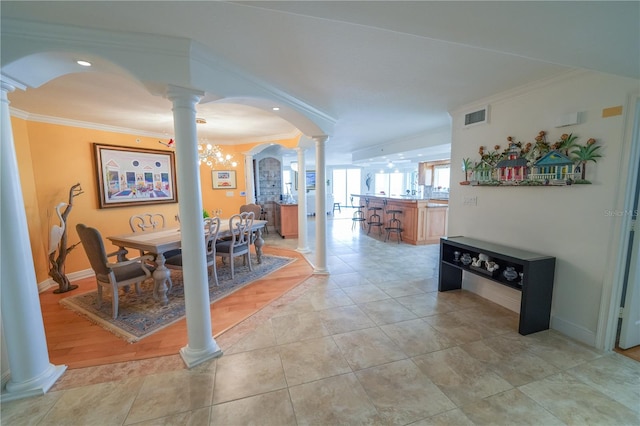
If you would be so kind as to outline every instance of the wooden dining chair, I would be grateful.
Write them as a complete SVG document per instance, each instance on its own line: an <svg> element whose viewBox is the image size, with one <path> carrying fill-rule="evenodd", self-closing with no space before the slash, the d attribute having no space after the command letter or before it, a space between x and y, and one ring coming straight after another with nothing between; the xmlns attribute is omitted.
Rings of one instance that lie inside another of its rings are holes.
<svg viewBox="0 0 640 426"><path fill-rule="evenodd" d="M212 269L211 270L210 278L212 275L216 286L220 286L217 275L216 259L216 243L220 227L220 218L206 218L203 222L205 237L205 243L207 263L207 267ZM181 253L171 257L166 257L165 266L170 269L179 270L183 270L183 257Z"/></svg>
<svg viewBox="0 0 640 426"><path fill-rule="evenodd" d="M216 255L221 257L223 261L228 258L230 264L232 281L234 278L234 264L235 257L243 256L245 266L248 262L249 271L253 271L250 256L250 246L252 242L252 234L251 230L253 225L254 216L253 212L244 212L232 216L229 220L229 229L231 232L231 240L218 242L216 245Z"/></svg>
<svg viewBox="0 0 640 426"><path fill-rule="evenodd" d="M254 219L259 218L262 210L261 206L253 203L249 204L248 204L240 206L239 212L241 213L246 212L253 212L254 214Z"/></svg>
<svg viewBox="0 0 640 426"><path fill-rule="evenodd" d="M252 212L254 216L254 220L256 219L260 219L263 211L262 206L252 203L250 204L242 205L240 208L240 213L251 212ZM256 236L257 231L253 232L252 233L251 240L250 244L252 244L255 240L257 236L257 234ZM268 233L268 229L266 232ZM266 225L265 228L266 230Z"/></svg>
<svg viewBox="0 0 640 426"><path fill-rule="evenodd" d="M152 256L143 256L139 258L131 260L115 262L109 262L109 257L122 255L127 250L120 250L113 253L107 254L104 246L103 240L100 233L97 229L89 227L83 224L77 224L76 229L85 252L95 273L97 285L97 305L99 309L102 304L102 293L103 287L107 287L111 291L112 297L112 316L115 320L118 315L118 300L119 288L124 287L127 292L129 287L134 283L137 294L141 294L140 285L146 279L151 277L151 273L144 261L152 260Z"/></svg>
<svg viewBox="0 0 640 426"><path fill-rule="evenodd" d="M165 228L166 224L164 215L160 213L145 213L141 214L132 215L128 221L133 232L141 232L157 230ZM172 257L181 254L181 249L177 249L164 253L165 258ZM147 255L150 253L146 253L140 250L140 255Z"/></svg>
<svg viewBox="0 0 640 426"><path fill-rule="evenodd" d="M160 213L144 213L142 214L132 215L129 220L130 226L133 232L152 230L164 228L165 226L165 220L164 216Z"/></svg>

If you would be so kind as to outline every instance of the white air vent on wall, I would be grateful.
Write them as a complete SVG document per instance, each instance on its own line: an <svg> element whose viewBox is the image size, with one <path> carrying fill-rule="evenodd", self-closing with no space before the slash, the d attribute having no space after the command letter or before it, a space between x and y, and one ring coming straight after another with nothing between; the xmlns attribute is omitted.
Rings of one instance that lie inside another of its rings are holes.
<svg viewBox="0 0 640 426"><path fill-rule="evenodd" d="M483 108L476 111L470 112L465 114L464 119L464 127L467 127L479 124L488 123L489 119L489 107L488 105Z"/></svg>

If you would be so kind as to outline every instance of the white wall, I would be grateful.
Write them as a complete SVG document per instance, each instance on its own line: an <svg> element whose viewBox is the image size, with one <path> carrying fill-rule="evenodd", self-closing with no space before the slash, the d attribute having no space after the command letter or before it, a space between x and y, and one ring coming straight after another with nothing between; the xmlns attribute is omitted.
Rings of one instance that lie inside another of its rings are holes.
<svg viewBox="0 0 640 426"><path fill-rule="evenodd" d="M549 81L534 84L462 107L452 112L452 169L448 235L462 235L522 248L557 257L551 327L588 344L594 345L599 313L601 293L608 277L609 252L616 247L619 236L617 219L606 214L606 210L614 210L622 206L620 183L624 182L627 165L624 126L627 97L640 87L638 80L582 71L568 74ZM548 132L547 142L555 142L563 132L579 135L578 143L583 144L593 136L601 146L602 159L587 165L587 177L593 185L576 185L565 187L475 187L458 185L465 178L460 165L463 158L468 157L475 161L479 160L478 149L481 145L491 149L497 144L504 148L509 135L516 141L531 142L541 129ZM466 287L491 296L498 303L514 297L506 288L481 278L466 277ZM463 114L490 103L490 123L463 129ZM581 112L581 123L568 127L554 128L557 117L573 112ZM607 118L602 118L602 109L615 106L625 106L624 114ZM463 205L463 199L470 196L477 197L477 206Z"/></svg>

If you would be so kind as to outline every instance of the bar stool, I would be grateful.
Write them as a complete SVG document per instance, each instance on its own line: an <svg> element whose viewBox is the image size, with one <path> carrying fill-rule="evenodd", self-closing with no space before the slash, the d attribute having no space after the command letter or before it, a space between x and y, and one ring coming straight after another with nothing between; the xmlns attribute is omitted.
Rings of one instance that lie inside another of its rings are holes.
<svg viewBox="0 0 640 426"><path fill-rule="evenodd" d="M264 220L268 221L268 213L264 208L264 206L260 206L261 208L259 219L260 220ZM268 227L268 223L267 223L264 228L266 234L269 234Z"/></svg>
<svg viewBox="0 0 640 426"><path fill-rule="evenodd" d="M363 209L366 206L360 205L358 206L354 206L355 210L353 214L352 221L352 230L353 230L358 222L359 222L362 229L366 228L365 227L365 222L366 220Z"/></svg>
<svg viewBox="0 0 640 426"><path fill-rule="evenodd" d="M401 214L404 212L401 210L392 209L385 212L390 215L391 213L392 217L389 222L389 226L385 227L387 233L385 239L385 243L389 238L390 234L393 232L397 234L398 238L398 245L402 240L402 236L401 221L396 218L396 214Z"/></svg>
<svg viewBox="0 0 640 426"><path fill-rule="evenodd" d="M332 214L335 213L336 208L341 214L341 207L339 202L335 203L334 201L333 206Z"/></svg>
<svg viewBox="0 0 640 426"><path fill-rule="evenodd" d="M366 201L367 211L368 213L373 212L369 217L367 222L368 228L367 234L369 234L372 226L377 226L379 230L379 234L382 235L382 228L383 224L382 219L378 212L382 210L382 207L376 206L372 206L374 207L369 206L369 200L367 197Z"/></svg>

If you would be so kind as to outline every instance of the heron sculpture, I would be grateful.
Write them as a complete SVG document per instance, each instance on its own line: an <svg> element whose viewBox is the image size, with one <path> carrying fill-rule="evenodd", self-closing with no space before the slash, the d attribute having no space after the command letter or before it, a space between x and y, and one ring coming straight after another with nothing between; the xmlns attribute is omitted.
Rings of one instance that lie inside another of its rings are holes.
<svg viewBox="0 0 640 426"><path fill-rule="evenodd" d="M64 234L66 225L61 213L60 210L63 207L69 204L62 202L55 206L55 210L58 217L60 221L61 226L53 225L50 231L49 246L49 254L54 253L57 249Z"/></svg>
<svg viewBox="0 0 640 426"><path fill-rule="evenodd" d="M57 293L63 293L78 288L78 285L71 284L68 278L65 274L65 260L70 251L74 249L80 242L67 246L66 221L73 207L75 197L83 193L80 182L70 187L68 202L62 202L55 206L55 211L60 221L60 225L54 224L50 231L48 249L48 258L50 266L49 275L60 287L52 292ZM62 206L68 206L61 212Z"/></svg>

